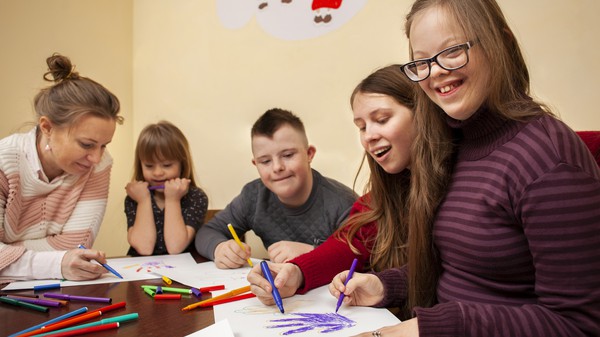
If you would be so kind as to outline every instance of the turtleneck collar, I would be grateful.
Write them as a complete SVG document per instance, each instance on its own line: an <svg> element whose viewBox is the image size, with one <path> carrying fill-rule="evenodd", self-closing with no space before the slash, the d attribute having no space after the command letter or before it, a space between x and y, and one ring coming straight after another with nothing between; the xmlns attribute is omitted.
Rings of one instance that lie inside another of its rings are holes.
<svg viewBox="0 0 600 337"><path fill-rule="evenodd" d="M511 139L527 124L525 123L507 119L500 115L492 112L484 108L480 108L473 116L466 120L462 121L446 116L448 125L459 135L459 143L458 152L459 160L478 160L488 155L497 148Z"/></svg>

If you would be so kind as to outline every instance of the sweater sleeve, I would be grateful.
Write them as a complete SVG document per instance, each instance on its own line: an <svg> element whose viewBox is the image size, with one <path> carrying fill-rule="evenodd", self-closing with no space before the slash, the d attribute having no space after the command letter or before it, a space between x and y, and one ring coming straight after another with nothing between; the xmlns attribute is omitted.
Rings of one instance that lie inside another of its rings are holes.
<svg viewBox="0 0 600 337"><path fill-rule="evenodd" d="M247 210L254 207L245 204L244 191L231 201L223 210L219 212L207 223L201 226L196 235L195 242L195 246L199 254L211 260L214 260L214 251L219 243L233 239L226 225L231 223L235 230L237 235L241 237L249 230L252 230L251 225L245 215Z"/></svg>
<svg viewBox="0 0 600 337"><path fill-rule="evenodd" d="M545 174L529 186L522 199L516 201L516 213L523 226L523 230L528 242L535 269L535 281L534 290L537 296L536 303L512 306L467 302L450 302L437 305L432 308L415 308L421 337L434 336L555 336L600 336L600 330L600 260L600 182L597 176L591 176L580 168L560 163L556 168ZM450 318L455 322L449 327Z"/></svg>
<svg viewBox="0 0 600 337"><path fill-rule="evenodd" d="M349 269L354 258L358 258L358 262L356 271L362 272L369 263L372 243L376 235L377 229L375 223L371 223L365 225L360 229L352 240L353 245L358 249L359 254L354 253L346 241L333 235L328 238L324 243L320 245L310 252L297 257L290 261L298 266L303 273L304 281L302 287L297 290L297 293L303 294L310 290L329 283L336 274L342 271ZM363 211L365 207L360 199L352 207L350 215ZM345 228L342 229L341 237L344 237Z"/></svg>

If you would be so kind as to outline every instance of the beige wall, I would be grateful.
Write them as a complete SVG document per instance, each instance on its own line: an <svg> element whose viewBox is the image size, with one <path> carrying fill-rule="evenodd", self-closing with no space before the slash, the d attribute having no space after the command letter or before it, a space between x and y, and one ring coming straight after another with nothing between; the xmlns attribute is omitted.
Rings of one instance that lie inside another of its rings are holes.
<svg viewBox="0 0 600 337"><path fill-rule="evenodd" d="M251 163L249 129L256 118L268 108L277 106L295 111L305 121L310 142L318 148L313 167L351 187L361 154L357 133L351 121L348 97L357 82L378 66L407 61L407 43L402 30L403 18L411 2L407 0L369 0L361 12L340 29L318 38L302 41L278 40L263 32L253 20L241 30L228 30L218 20L215 1L181 0L88 0L40 0L34 1L0 0L0 71L2 75L0 107L3 119L0 129L0 136L5 136L26 120L32 120L31 98L42 83L40 77L44 70L43 58L56 49L72 57L81 72L94 78L113 90L122 99L126 124L120 127L109 149L115 158L108 214L95 247L106 250L109 255L120 255L126 252L125 221L122 208L123 188L131 173L131 155L137 135L144 125L166 118L180 127L190 140L199 182L209 195L211 208L223 208L240 190L244 183L258 176ZM500 0L500 4L520 40L530 67L534 94L555 108L564 120L576 130L593 129L600 130L600 118L593 97L599 90L600 68L593 62L600 59L600 46L597 42L600 26L596 16L600 9L600 2L593 0L562 1L534 0Z"/></svg>

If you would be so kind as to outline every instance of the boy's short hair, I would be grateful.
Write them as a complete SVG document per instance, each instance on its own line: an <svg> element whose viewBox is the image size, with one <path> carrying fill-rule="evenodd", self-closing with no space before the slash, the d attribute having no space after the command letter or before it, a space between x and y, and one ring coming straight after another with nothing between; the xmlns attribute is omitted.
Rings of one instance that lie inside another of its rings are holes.
<svg viewBox="0 0 600 337"><path fill-rule="evenodd" d="M288 125L302 134L303 137L306 141L307 146L308 142L303 122L300 119L290 111L278 108L273 108L268 110L256 120L251 130L251 137L260 136L264 136L272 138L275 132L284 125Z"/></svg>

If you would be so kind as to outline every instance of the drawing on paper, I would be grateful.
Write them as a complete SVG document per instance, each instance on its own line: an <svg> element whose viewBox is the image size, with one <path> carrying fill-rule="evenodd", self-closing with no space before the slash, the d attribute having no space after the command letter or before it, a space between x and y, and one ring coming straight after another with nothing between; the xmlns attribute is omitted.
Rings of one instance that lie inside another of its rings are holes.
<svg viewBox="0 0 600 337"><path fill-rule="evenodd" d="M279 309L275 306L267 306L262 305L258 306L247 306L241 309L238 309L233 312L247 315L254 315L275 314L280 315ZM292 313L300 308L304 307L305 308L313 303L312 301L300 300L287 302L286 301L285 308L286 313Z"/></svg>
<svg viewBox="0 0 600 337"><path fill-rule="evenodd" d="M150 261L139 264L136 264L123 267L125 269L136 268L134 272L140 272L149 273L162 268L168 269L175 268L174 266L168 265L162 261Z"/></svg>
<svg viewBox="0 0 600 337"><path fill-rule="evenodd" d="M289 329L281 334L284 335L288 335L315 330L321 333L328 333L337 331L355 326L356 322L336 313L294 313L290 315L296 315L301 317L275 319L269 321L277 324L268 326L266 327L271 329L278 328L285 328Z"/></svg>

